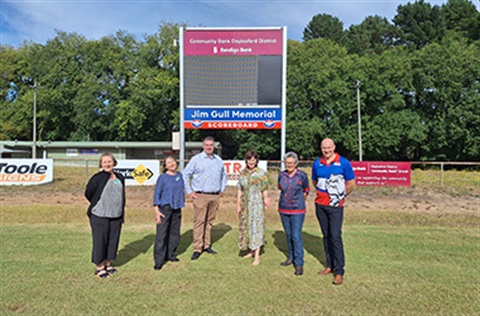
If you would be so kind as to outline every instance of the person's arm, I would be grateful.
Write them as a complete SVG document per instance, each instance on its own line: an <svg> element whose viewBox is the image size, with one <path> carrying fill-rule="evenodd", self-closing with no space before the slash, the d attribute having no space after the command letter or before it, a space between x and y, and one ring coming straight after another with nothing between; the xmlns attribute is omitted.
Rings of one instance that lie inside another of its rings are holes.
<svg viewBox="0 0 480 316"><path fill-rule="evenodd" d="M356 185L355 180L355 175L352 167L350 162L347 159L347 162L344 173L344 176L346 180L345 185L345 191L347 197L354 189Z"/></svg>
<svg viewBox="0 0 480 316"><path fill-rule="evenodd" d="M157 224L161 224L162 220L165 216L160 210L160 206L154 206L155 217L155 221Z"/></svg>
<svg viewBox="0 0 480 316"><path fill-rule="evenodd" d="M191 178L194 172L195 166L195 157L192 157L192 158L185 168L182 173L183 177L184 186L186 194L189 195L192 200L196 198L197 198L197 194L192 190L191 185Z"/></svg>
<svg viewBox="0 0 480 316"><path fill-rule="evenodd" d="M162 221L162 218L165 217L163 213L162 214L160 210L161 204L162 191L163 186L162 182L162 176L160 175L157 180L155 189L154 194L153 201L155 218L155 222L159 225Z"/></svg>
<svg viewBox="0 0 480 316"><path fill-rule="evenodd" d="M312 183L316 189L317 186L318 180L316 173L315 164L315 161L312 166Z"/></svg>
<svg viewBox="0 0 480 316"><path fill-rule="evenodd" d="M222 166L221 185L221 190L220 194L221 194L225 191L227 184L227 176L224 165ZM222 163L223 165L223 160Z"/></svg>
<svg viewBox="0 0 480 316"><path fill-rule="evenodd" d="M236 208L237 214L240 214L242 210L241 209L241 198L242 192L240 188L238 188L237 193L237 203Z"/></svg>
<svg viewBox="0 0 480 316"><path fill-rule="evenodd" d="M270 201L269 194L268 190L270 186L270 182L267 171L263 170L262 170L264 174L262 178L263 184L262 193L263 199L265 206L270 206Z"/></svg>
<svg viewBox="0 0 480 316"><path fill-rule="evenodd" d="M87 184L84 195L89 202L92 202L93 197L95 193L98 183L98 178L95 174L89 181Z"/></svg>
<svg viewBox="0 0 480 316"><path fill-rule="evenodd" d="M346 181L346 196L348 196L354 189L356 185L355 183L355 179L348 181Z"/></svg>
<svg viewBox="0 0 480 316"><path fill-rule="evenodd" d="M270 206L270 200L268 192L268 190L264 190L266 191L263 191L263 197L264 203L266 206Z"/></svg>
<svg viewBox="0 0 480 316"><path fill-rule="evenodd" d="M162 187L162 176L160 175L157 179L157 180L154 192L153 201L153 205L156 206L161 206Z"/></svg>
<svg viewBox="0 0 480 316"><path fill-rule="evenodd" d="M306 173L302 172L303 177L303 181L302 182L304 199L306 200L307 197L310 191L310 187L308 179L308 175L307 177Z"/></svg>

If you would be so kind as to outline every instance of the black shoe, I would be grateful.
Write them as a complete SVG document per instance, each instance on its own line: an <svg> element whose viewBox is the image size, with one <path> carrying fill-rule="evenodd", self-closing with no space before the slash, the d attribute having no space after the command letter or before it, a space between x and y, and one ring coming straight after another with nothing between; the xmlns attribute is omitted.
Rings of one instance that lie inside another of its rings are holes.
<svg viewBox="0 0 480 316"><path fill-rule="evenodd" d="M169 261L174 262L179 262L180 261L177 257L173 257L169 259Z"/></svg>
<svg viewBox="0 0 480 316"><path fill-rule="evenodd" d="M162 265L157 265L157 263L154 267L155 270L161 270L162 269Z"/></svg>
<svg viewBox="0 0 480 316"><path fill-rule="evenodd" d="M201 253L199 252L194 252L191 258L191 260L196 260L200 257Z"/></svg>
<svg viewBox="0 0 480 316"><path fill-rule="evenodd" d="M213 249L209 247L209 248L204 249L204 252L206 252L210 254L217 254L217 252L213 250Z"/></svg>
<svg viewBox="0 0 480 316"><path fill-rule="evenodd" d="M288 259L287 260L281 263L280 265L283 266L288 266L292 264L293 262L292 260Z"/></svg>
<svg viewBox="0 0 480 316"><path fill-rule="evenodd" d="M295 270L294 274L298 276L301 275L303 275L303 266L295 266Z"/></svg>

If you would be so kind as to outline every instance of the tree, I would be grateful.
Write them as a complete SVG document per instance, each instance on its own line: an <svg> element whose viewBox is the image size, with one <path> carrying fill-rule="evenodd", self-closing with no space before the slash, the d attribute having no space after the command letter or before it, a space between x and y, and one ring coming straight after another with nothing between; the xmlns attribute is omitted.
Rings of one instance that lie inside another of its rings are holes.
<svg viewBox="0 0 480 316"><path fill-rule="evenodd" d="M178 31L180 24L166 23L159 26L159 31L153 35L146 37L146 42L139 47L138 62L136 66L137 71L128 88L128 97L118 104L119 110L115 118L114 124L119 132L118 140L170 140L172 131L179 131L179 119L178 115L179 101L179 59L178 48L173 45L178 41Z"/></svg>
<svg viewBox="0 0 480 316"><path fill-rule="evenodd" d="M413 59L414 81L416 105L421 111L423 121L428 125L428 138L422 147L424 160L477 160L480 155L480 93L480 83L479 79L480 67L480 46L473 44L468 45L466 39L459 40L452 37L446 37L440 44L432 44L415 53Z"/></svg>
<svg viewBox="0 0 480 316"><path fill-rule="evenodd" d="M425 3L424 0L419 1L414 3L409 3L405 5L399 5L397 9L397 13L393 20L394 23L398 28L400 32L399 37L400 43L406 45L411 46L417 49L425 46L430 43L440 41L446 33L446 25L445 18L439 6L432 6L428 3Z"/></svg>
<svg viewBox="0 0 480 316"><path fill-rule="evenodd" d="M346 33L345 38L346 46L349 53L358 54L360 55L368 53L374 53L378 54L392 47L395 42L396 32L396 28L391 24L390 24L386 18L382 18L378 16L367 16L361 24L357 25L352 25Z"/></svg>
<svg viewBox="0 0 480 316"><path fill-rule="evenodd" d="M316 14L312 19L307 25L304 30L303 35L303 40L306 41L320 38L329 39L339 44L341 44L343 40L343 23L339 19L328 14Z"/></svg>
<svg viewBox="0 0 480 316"><path fill-rule="evenodd" d="M467 38L471 41L474 41L480 39L480 14L473 3L467 0L449 0L446 4L442 5L442 11L445 17L447 29L451 30Z"/></svg>
<svg viewBox="0 0 480 316"><path fill-rule="evenodd" d="M18 101L21 81L19 77L19 64L22 57L20 52L9 46L1 46L0 49L0 133L0 140L13 139L27 140L31 138L31 130L29 124L26 118L30 116L32 105L28 106L24 103Z"/></svg>
<svg viewBox="0 0 480 316"><path fill-rule="evenodd" d="M351 102L354 92L351 86L348 75L352 60L347 54L346 49L326 39L315 39L301 43L289 41L288 55L287 112L287 148L295 151L304 157L315 157L318 153L318 149L321 139L332 136L337 142L345 142L350 136L345 133L344 127L355 122L353 115L356 109L355 104Z"/></svg>

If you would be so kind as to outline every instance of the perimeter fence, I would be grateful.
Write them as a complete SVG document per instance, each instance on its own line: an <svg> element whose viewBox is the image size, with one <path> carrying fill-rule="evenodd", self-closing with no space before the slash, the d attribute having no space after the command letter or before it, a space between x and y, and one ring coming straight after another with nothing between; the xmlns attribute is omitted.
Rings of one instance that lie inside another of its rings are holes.
<svg viewBox="0 0 480 316"><path fill-rule="evenodd" d="M480 162L437 162L416 161L411 162L412 178L412 186L417 178L421 178L422 182L428 182L433 185L448 186L458 186L462 180L464 173L476 179L479 192L480 194ZM83 167L85 172L86 180L91 176L93 170L98 169L98 159L54 159L54 166L70 166ZM268 171L273 172L279 172L282 167L282 161L276 160L268 160ZM299 162L299 168L310 174L312 164L314 160L304 160ZM158 160L161 168L162 161ZM185 165L189 162L186 159Z"/></svg>

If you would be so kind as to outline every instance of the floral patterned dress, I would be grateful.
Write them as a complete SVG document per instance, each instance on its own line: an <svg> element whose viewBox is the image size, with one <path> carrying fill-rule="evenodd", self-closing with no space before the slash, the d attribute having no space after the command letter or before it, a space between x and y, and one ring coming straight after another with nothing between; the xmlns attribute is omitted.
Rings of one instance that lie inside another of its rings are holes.
<svg viewBox="0 0 480 316"><path fill-rule="evenodd" d="M250 249L255 250L264 244L264 231L265 225L263 192L267 190L269 185L268 176L267 172L257 167L251 172L246 168L241 171L238 187L241 191L241 212L239 216L240 222L239 228L240 234L238 243L239 249L244 250Z"/></svg>

